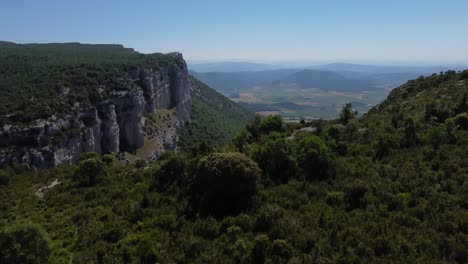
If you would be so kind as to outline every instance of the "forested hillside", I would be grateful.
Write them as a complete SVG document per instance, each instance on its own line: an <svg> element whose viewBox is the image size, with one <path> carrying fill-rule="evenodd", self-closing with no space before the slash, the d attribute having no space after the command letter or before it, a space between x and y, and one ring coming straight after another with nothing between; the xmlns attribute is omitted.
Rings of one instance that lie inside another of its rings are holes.
<svg viewBox="0 0 468 264"><path fill-rule="evenodd" d="M249 112L195 78L191 78L192 110L191 120L184 125L179 136L179 146L183 149L187 149L195 146L204 143L214 146L221 146L230 143L232 139L243 127L247 122L253 118L253 114Z"/></svg>
<svg viewBox="0 0 468 264"><path fill-rule="evenodd" d="M359 119L351 104L344 105L338 120L285 124L279 116L264 118L256 117L227 145L217 148L202 144L175 153L167 152L155 163L120 166L108 155L84 154L77 165L41 171L29 171L24 165L1 170L0 203L0 263L193 263L466 263L468 243L468 73L462 73L448 72L411 81L393 91L385 101ZM198 112L203 113L202 98L212 92L200 87ZM218 116L230 116L228 112Z"/></svg>

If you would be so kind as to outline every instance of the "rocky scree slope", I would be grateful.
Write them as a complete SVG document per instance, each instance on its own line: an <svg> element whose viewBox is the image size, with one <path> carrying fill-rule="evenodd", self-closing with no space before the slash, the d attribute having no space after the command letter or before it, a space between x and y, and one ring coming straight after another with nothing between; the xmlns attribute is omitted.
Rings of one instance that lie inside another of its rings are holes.
<svg viewBox="0 0 468 264"><path fill-rule="evenodd" d="M117 152L134 152L151 141L163 141L154 143L154 149L145 153L144 159L155 159L166 148L175 148L177 127L190 118L191 108L190 83L186 64L180 53L162 54L141 54L118 45L86 45L74 43L64 44L32 44L20 45L2 42L0 46L0 115L0 167L13 163L25 163L38 168L52 167L76 162L82 152L112 153ZM165 130L158 129L157 125L147 120L154 120L161 109L172 109L169 114L175 117L162 120L175 120L175 122L167 122Z"/></svg>

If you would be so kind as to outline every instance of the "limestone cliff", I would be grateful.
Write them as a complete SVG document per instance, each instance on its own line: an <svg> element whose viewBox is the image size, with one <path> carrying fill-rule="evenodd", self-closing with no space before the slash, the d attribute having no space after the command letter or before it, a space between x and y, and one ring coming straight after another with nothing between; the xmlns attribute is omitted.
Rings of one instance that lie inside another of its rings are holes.
<svg viewBox="0 0 468 264"><path fill-rule="evenodd" d="M167 65L153 67L149 65L134 67L127 71L122 79L116 80L121 84L118 88L112 87L101 87L98 92L109 91L105 98L91 104L79 102L74 103L74 112L63 116L52 115L51 118L34 120L28 124L5 124L0 129L0 167L12 163L25 163L38 168L54 167L63 164L70 164L76 162L81 153L93 151L98 153L129 152L135 152L149 144L162 146L145 151L145 155L140 158L155 159L165 149L174 149L177 137L175 132L178 127L190 118L191 108L190 83L186 64L180 53L167 54L178 62ZM170 125L170 129L160 130L153 122L151 130L147 128L148 122L145 122L145 116L151 116L161 109L174 109L174 118ZM63 87L59 96L67 96L69 88ZM147 131L152 130L151 136Z"/></svg>

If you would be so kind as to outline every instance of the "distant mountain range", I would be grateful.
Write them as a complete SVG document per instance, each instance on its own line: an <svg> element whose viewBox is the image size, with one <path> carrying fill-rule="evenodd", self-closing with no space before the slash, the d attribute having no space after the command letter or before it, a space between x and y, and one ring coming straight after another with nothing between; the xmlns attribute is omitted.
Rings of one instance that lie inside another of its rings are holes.
<svg viewBox="0 0 468 264"><path fill-rule="evenodd" d="M281 65L275 65L241 62L221 62L217 63L188 64L192 74L212 87L221 91L226 91L238 89L247 89L256 86L270 86L280 84L284 85L289 84L302 88L318 88L324 90L349 91L359 91L384 88L388 89L399 86L408 80L416 78L420 76L426 76L443 71L452 70L458 71L464 69L461 67L437 66L424 67L420 66L380 66L364 65L344 63L337 63L299 68L281 68Z"/></svg>
<svg viewBox="0 0 468 264"><path fill-rule="evenodd" d="M215 62L211 63L189 63L188 68L194 71L201 72L231 72L252 71L264 71L285 68L284 66L258 63L242 62Z"/></svg>
<svg viewBox="0 0 468 264"><path fill-rule="evenodd" d="M311 88L316 88L329 91L331 90L340 91L360 91L372 89L374 88L371 81L366 79L355 79L346 77L335 72L318 70L305 69L294 73L284 78L277 81L276 84L286 84L284 85L292 84L296 85L300 88L304 89Z"/></svg>
<svg viewBox="0 0 468 264"><path fill-rule="evenodd" d="M354 72L372 74L376 74L415 73L427 75L427 74L438 73L441 71L454 70L462 70L466 67L452 66L383 66L365 65L346 63L333 63L331 64L303 67L309 69L324 70L338 72Z"/></svg>

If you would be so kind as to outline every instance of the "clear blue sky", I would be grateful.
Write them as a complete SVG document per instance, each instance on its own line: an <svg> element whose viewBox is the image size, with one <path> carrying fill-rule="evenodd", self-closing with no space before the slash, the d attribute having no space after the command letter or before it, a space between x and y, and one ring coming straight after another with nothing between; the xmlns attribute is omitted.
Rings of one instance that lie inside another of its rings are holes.
<svg viewBox="0 0 468 264"><path fill-rule="evenodd" d="M49 42L119 43L145 53L179 51L189 60L239 60L273 62L325 61L366 62L386 63L468 63L468 0L425 1L413 0L372 1L348 0L268 1L242 0L232 1L210 0L172 1L144 0L138 1L72 0L0 0L0 39L20 43Z"/></svg>

